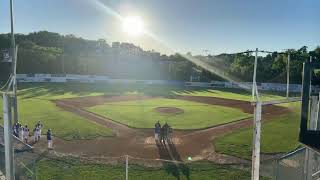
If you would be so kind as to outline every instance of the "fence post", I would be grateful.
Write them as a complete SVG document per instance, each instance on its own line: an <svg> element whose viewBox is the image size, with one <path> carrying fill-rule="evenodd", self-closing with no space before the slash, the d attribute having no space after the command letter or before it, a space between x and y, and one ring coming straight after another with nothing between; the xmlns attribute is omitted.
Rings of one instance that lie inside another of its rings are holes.
<svg viewBox="0 0 320 180"><path fill-rule="evenodd" d="M275 162L275 171L274 169L275 175L275 180L278 180L279 178L279 169L280 163L279 159L276 159Z"/></svg>
<svg viewBox="0 0 320 180"><path fill-rule="evenodd" d="M254 112L254 125L253 138L253 142L252 161L252 175L251 179L254 180L259 180L259 176L260 160L260 146L261 128L261 119L262 105L260 101L257 101L255 105Z"/></svg>
<svg viewBox="0 0 320 180"><path fill-rule="evenodd" d="M128 155L124 156L126 157L126 180L128 180Z"/></svg>

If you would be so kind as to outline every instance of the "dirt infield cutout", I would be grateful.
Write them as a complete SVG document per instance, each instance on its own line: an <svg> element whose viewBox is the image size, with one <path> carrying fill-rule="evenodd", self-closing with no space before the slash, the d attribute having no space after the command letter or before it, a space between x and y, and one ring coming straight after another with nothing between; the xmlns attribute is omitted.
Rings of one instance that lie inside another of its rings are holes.
<svg viewBox="0 0 320 180"><path fill-rule="evenodd" d="M154 109L157 113L158 112L165 115L171 115L180 114L184 113L184 110L176 107L157 107Z"/></svg>

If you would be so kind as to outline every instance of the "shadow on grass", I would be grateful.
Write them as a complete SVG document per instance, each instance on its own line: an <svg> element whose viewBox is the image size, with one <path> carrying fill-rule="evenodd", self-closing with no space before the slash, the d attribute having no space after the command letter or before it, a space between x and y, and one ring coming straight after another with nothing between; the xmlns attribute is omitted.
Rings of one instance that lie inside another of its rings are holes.
<svg viewBox="0 0 320 180"><path fill-rule="evenodd" d="M183 163L179 153L178 152L173 142L168 140L166 144L165 142L163 143L157 142L156 144L158 148L159 156L160 154L160 159L168 160L169 161L164 161L163 164L164 169L167 173L168 174L173 176L177 179L179 180L181 175L185 176L188 180L190 179L190 169L187 165ZM178 161L176 162L169 162L171 161Z"/></svg>

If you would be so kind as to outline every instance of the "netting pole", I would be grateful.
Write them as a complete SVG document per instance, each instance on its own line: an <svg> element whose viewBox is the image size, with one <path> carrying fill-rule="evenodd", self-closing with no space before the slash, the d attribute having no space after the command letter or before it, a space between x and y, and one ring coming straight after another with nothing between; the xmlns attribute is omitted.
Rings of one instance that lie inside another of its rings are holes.
<svg viewBox="0 0 320 180"><path fill-rule="evenodd" d="M126 180L128 180L128 158L129 160L128 155L124 156L126 157Z"/></svg>
<svg viewBox="0 0 320 180"><path fill-rule="evenodd" d="M17 60L17 56L18 46L16 46L14 57L15 56L14 60L16 61L12 64L14 65L13 74L13 111L14 109L13 116L14 114L13 118L15 124L16 123L18 122L18 112L17 95L17 85L16 74Z"/></svg>
<svg viewBox="0 0 320 180"><path fill-rule="evenodd" d="M259 180L259 176L260 160L260 146L261 128L261 121L262 105L260 101L257 101L255 105L254 112L254 125L253 138L253 142L252 161L252 174L251 179L254 180Z"/></svg>
<svg viewBox="0 0 320 180"><path fill-rule="evenodd" d="M286 93L286 97L289 98L289 94L290 84L290 54L288 54L287 65L287 87L286 91L287 89Z"/></svg>
<svg viewBox="0 0 320 180"><path fill-rule="evenodd" d="M6 173L5 175L7 180L14 180L14 171L13 154L12 137L11 126L12 128L11 121L11 105L10 103L8 94L4 93L3 94L3 109L4 129L4 134L5 154L5 165Z"/></svg>
<svg viewBox="0 0 320 180"><path fill-rule="evenodd" d="M256 48L255 54L254 69L253 79L252 86L252 101L256 100L255 99L255 92L257 87L256 86L256 73L257 69L258 53L258 48Z"/></svg>

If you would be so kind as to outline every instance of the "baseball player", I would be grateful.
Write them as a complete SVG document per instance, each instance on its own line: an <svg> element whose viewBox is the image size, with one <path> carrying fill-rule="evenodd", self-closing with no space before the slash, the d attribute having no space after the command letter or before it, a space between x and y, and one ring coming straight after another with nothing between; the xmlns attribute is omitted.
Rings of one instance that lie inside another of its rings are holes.
<svg viewBox="0 0 320 180"><path fill-rule="evenodd" d="M161 143L165 143L165 133L166 129L165 131L165 126L164 124L161 128L160 135L160 139Z"/></svg>
<svg viewBox="0 0 320 180"><path fill-rule="evenodd" d="M37 124L36 123L36 128L37 126L39 130L38 131L38 135L37 133L38 136L39 141L41 137L41 131L43 127L43 125L40 120L39 120Z"/></svg>
<svg viewBox="0 0 320 180"><path fill-rule="evenodd" d="M24 128L20 123L19 125L19 129L20 135L19 136L22 142L23 140L24 142Z"/></svg>
<svg viewBox="0 0 320 180"><path fill-rule="evenodd" d="M18 133L17 127L17 123L16 122L13 126L13 135L17 137L19 136Z"/></svg>
<svg viewBox="0 0 320 180"><path fill-rule="evenodd" d="M39 133L40 129L37 125L34 130L34 142L36 142L40 140L40 138Z"/></svg>
<svg viewBox="0 0 320 180"><path fill-rule="evenodd" d="M48 129L47 134L48 148L48 149L52 149L52 133L51 129Z"/></svg>
<svg viewBox="0 0 320 180"><path fill-rule="evenodd" d="M23 132L24 140L25 143L28 143L29 131L28 127L26 124L23 131L25 132Z"/></svg>
<svg viewBox="0 0 320 180"><path fill-rule="evenodd" d="M169 129L169 125L166 123L168 122L166 122L163 127L164 129L164 141L167 141L168 139Z"/></svg>
<svg viewBox="0 0 320 180"><path fill-rule="evenodd" d="M159 120L155 125L155 133L154 131L155 135L155 141L159 141L159 137L161 129L161 123L160 125Z"/></svg>

